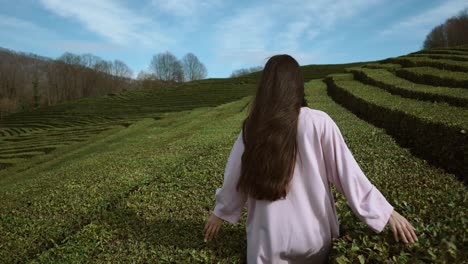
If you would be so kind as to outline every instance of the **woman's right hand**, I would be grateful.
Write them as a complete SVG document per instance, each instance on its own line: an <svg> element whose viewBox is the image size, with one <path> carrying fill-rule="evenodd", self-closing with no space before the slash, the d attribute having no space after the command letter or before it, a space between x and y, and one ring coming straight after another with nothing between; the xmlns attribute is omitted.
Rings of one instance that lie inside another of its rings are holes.
<svg viewBox="0 0 468 264"><path fill-rule="evenodd" d="M414 243L418 241L417 236L416 236L414 227L407 221L407 219L402 216L397 212L393 210L389 219L389 223L395 239L398 243L400 236L404 243Z"/></svg>

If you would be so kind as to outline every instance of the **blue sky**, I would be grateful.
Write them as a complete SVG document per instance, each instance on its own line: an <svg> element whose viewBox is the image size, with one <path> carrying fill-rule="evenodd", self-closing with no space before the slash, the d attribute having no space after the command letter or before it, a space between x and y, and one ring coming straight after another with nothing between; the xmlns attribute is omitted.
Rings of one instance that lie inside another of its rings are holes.
<svg viewBox="0 0 468 264"><path fill-rule="evenodd" d="M158 53L169 51L179 58L192 51L207 68L209 78L226 78L235 70L240 68L264 65L269 56L282 53L291 54L301 65L341 63L374 60L406 54L420 49L426 35L434 27L468 6L468 0L316 0L312 1L292 0L237 1L231 0L148 0L142 1L120 0L0 0L0 47L56 58L66 51L78 54L91 53L108 60L118 59L124 61L136 74L141 70L147 70L152 56Z"/></svg>

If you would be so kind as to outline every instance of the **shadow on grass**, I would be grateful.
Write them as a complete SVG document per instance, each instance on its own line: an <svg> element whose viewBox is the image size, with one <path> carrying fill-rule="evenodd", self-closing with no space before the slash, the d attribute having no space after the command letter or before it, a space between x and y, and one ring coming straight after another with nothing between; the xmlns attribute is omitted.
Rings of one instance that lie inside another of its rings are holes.
<svg viewBox="0 0 468 264"><path fill-rule="evenodd" d="M119 205L104 214L101 220L103 224L111 226L114 231L117 231L118 238L125 245L126 241L131 243L140 242L148 245L149 249L167 249L167 257L182 260L191 256L183 253L179 256L174 256L174 252L187 252L186 249L194 250L195 259L202 258L203 252L208 251L211 257L214 256L221 261L224 259L237 259L237 263L244 263L246 256L246 239L245 226L240 224L235 225L224 223L215 239L207 242L203 242L203 230L205 223L205 219L195 219L195 216L187 215L180 217L181 213L177 212L172 218L170 215L164 216L152 215L147 212L139 211L125 206ZM166 253L158 251L159 256L154 256L150 258L158 258Z"/></svg>

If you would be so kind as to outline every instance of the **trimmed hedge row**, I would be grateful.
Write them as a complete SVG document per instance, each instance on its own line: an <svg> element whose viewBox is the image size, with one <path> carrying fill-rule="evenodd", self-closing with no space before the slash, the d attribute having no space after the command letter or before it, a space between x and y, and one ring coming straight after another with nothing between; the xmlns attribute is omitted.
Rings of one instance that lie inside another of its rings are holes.
<svg viewBox="0 0 468 264"><path fill-rule="evenodd" d="M400 77L417 83L425 84L435 86L445 86L458 88L459 87L468 88L468 73L462 72L457 72L442 70L436 68L428 67L417 67L413 68L404 68L396 70L395 74Z"/></svg>
<svg viewBox="0 0 468 264"><path fill-rule="evenodd" d="M330 115L341 130L346 142L363 171L372 183L379 189L395 210L403 216L415 227L419 242L409 245L394 241L392 230L388 224L381 233L375 234L351 212L344 196L334 190L337 196L335 200L340 226L340 237L333 242L332 259L329 263L396 263L400 264L427 263L461 263L468 258L468 235L468 223L466 219L468 193L462 183L456 180L454 176L440 169L430 165L425 161L414 156L408 149L400 147L395 140L382 129L376 127L344 108L327 95L327 89L325 84L319 80L305 84L307 98L314 108L324 111Z"/></svg>
<svg viewBox="0 0 468 264"><path fill-rule="evenodd" d="M408 55L417 54L440 54L457 55L468 55L468 51L449 50L440 49L434 49L430 50L423 50L416 52L411 53Z"/></svg>
<svg viewBox="0 0 468 264"><path fill-rule="evenodd" d="M464 160L468 153L468 137L467 133L468 127L468 110L461 108L435 103L424 102L393 95L387 91L352 80L338 80L332 75L325 78L330 96L348 109L369 122L379 127L383 127L400 142L402 146L411 148L414 154L439 166L454 174L461 180L468 184L468 164Z"/></svg>
<svg viewBox="0 0 468 264"><path fill-rule="evenodd" d="M182 161L188 153L198 160L202 151L212 156L214 147L224 143L228 147L233 143L226 140L226 135L214 130L210 133L197 132L207 126L229 128L226 123L238 127L238 122L233 123L232 116L242 117L237 111L248 101L244 100L231 104L225 104L214 110L210 108L201 108L181 113L168 114L166 119L156 120L146 119L136 123L128 129L123 129L75 151L66 152L56 160L49 156L49 164L31 167L30 171L23 172L22 166L30 166L35 160L0 171L0 198L3 202L0 205L0 263L31 262L42 253L46 256L68 242L68 238L96 223L102 217L114 211L118 214L122 211L113 208L138 189L148 185L152 181L162 185L175 183L176 179L193 187L194 182L187 178L179 178ZM187 152L187 141L195 134L210 136L212 140L205 142L212 146ZM83 242L69 260L42 260L47 263L72 262L81 257L94 262L93 257L82 253ZM163 197L167 201L181 191L177 189L165 192L168 196L158 193L157 197ZM198 206L193 206L191 211L186 215L192 215L196 212L203 213ZM160 211L155 215L161 220L170 216ZM223 125L218 122L206 123L205 120L224 120ZM160 232L153 230L158 236L169 230L161 228ZM185 230L186 234L201 238L198 233L194 234ZM178 200L188 205L192 204L178 196ZM203 239L191 240L203 246ZM153 253L151 263L159 257L157 253ZM160 253L169 256L174 255L174 251ZM184 242L172 237L174 243ZM179 261L188 255L177 256ZM168 210L174 209L173 200ZM121 234L128 236L130 229ZM92 249L99 249L93 242ZM214 185L204 184L206 188ZM129 253L125 251L123 258ZM125 218L123 223L128 223ZM98 239L104 240L105 236Z"/></svg>
<svg viewBox="0 0 468 264"><path fill-rule="evenodd" d="M351 67L355 67L360 66L369 62L355 62L357 63L341 64L313 64L301 66L301 69L303 74L304 82L309 81L313 79L324 78L328 75L334 73L344 73L346 68ZM263 71L257 71L259 72L254 72L246 75L234 78L233 80L241 80L247 83L254 83L258 81L262 72Z"/></svg>
<svg viewBox="0 0 468 264"><path fill-rule="evenodd" d="M464 47L457 48L453 48L453 50L458 51L468 52L468 46L464 46Z"/></svg>
<svg viewBox="0 0 468 264"><path fill-rule="evenodd" d="M437 87L412 83L412 82L406 80L398 77L386 70L382 69L381 70L360 68L349 68L348 70L353 74L355 79L367 84L376 86L384 89L393 94L399 95L403 97L429 101L443 101L455 106L468 107L468 90L461 88Z"/></svg>
<svg viewBox="0 0 468 264"><path fill-rule="evenodd" d="M137 123L74 154L65 152L65 156L32 168L30 172L21 172L7 180L0 177L0 263L229 263L243 263L246 251L245 228L246 210L237 226L224 223L217 238L207 243L203 242L202 229L214 206L214 190L222 185L224 170L228 156L245 114L247 99L210 109L197 109L187 113L174 113L157 122L148 119ZM325 85L319 80L306 84L306 97L312 108L326 111L338 124L359 165L395 208L412 223L418 236L418 242L410 245L395 241L389 227L379 234L375 234L353 214L343 196L333 189L340 225L340 237L333 242L330 263L358 263L365 259L365 263L433 263L444 259L452 263L459 263L467 257L466 192L463 185L451 175L415 157L406 149L401 147L382 129L376 128L335 103L327 94Z"/></svg>
<svg viewBox="0 0 468 264"><path fill-rule="evenodd" d="M123 91L119 93L96 97L86 97L72 101L64 102L48 107L41 107L34 110L15 113L9 115L0 120L0 136L10 136L15 137L27 132L16 131L17 128L41 129L43 134L47 135L51 131L61 128L79 129L80 126L90 124L104 126L122 125L126 126L130 123L148 117L153 117L155 113L184 111L200 107L210 107L231 101L237 100L249 94L253 94L256 82L261 72L257 72L237 78L212 78L160 87L145 87L144 89ZM350 64L318 65L309 65L301 67L304 73L305 81L315 78L322 78L331 73L344 72L345 67L357 66L365 63L352 63ZM4 142L0 141L0 149L5 147ZM18 148L22 146L18 139Z"/></svg>
<svg viewBox="0 0 468 264"><path fill-rule="evenodd" d="M467 62L468 60L468 54L464 55L456 54L458 55L439 54L431 54L423 53L420 53L416 54L411 54L408 56L420 57L425 58L438 59L442 59L458 61L463 61Z"/></svg>
<svg viewBox="0 0 468 264"><path fill-rule="evenodd" d="M116 126L123 126L128 127L131 123L148 117L153 118L157 113L182 111L202 107L216 106L227 102L237 100L253 92L254 83L239 83L235 78L221 78L217 79L207 79L173 85L166 87L148 88L132 91L124 91L112 96L87 97L72 101L64 102L48 107L42 107L29 111L13 113L0 120L0 136L8 136L9 138L0 141L0 149L16 147L20 149L27 145L36 143L41 144L45 140L54 141L63 145L75 142L77 140L67 140L67 137L76 137L72 135L51 137L57 131L65 130L78 132L84 127L101 127L112 128ZM94 132L85 132L86 138L94 137ZM27 132L31 129L42 129L36 133ZM344 69L345 65L337 65L334 69L340 67ZM27 153L23 157L30 157L31 155ZM0 166L1 171L7 166ZM322 67L311 67L317 69Z"/></svg>
<svg viewBox="0 0 468 264"><path fill-rule="evenodd" d="M119 127L119 124L115 122L111 123L103 123L103 124L83 126L67 127L67 129L57 128L49 128L48 130L40 131L34 131L30 132L26 131L22 131L12 128L9 130L16 132L4 136L0 141L0 162L4 163L10 156L1 155L1 153L16 153L16 157L26 158L30 158L43 155L44 153L35 151L30 153L26 150L31 149L31 147L38 148L46 146L49 152L57 148L59 148L79 142L86 141L105 131ZM9 165L15 161L8 161ZM0 170L7 168L3 166ZM18 162L22 162L20 159Z"/></svg>
<svg viewBox="0 0 468 264"><path fill-rule="evenodd" d="M458 61L435 59L425 58L413 57L408 56L404 57L390 58L382 61L382 63L394 63L402 65L404 67L417 67L426 66L433 67L445 70L457 71L464 72L468 72L468 62L464 62Z"/></svg>
<svg viewBox="0 0 468 264"><path fill-rule="evenodd" d="M402 68L403 67L399 64L385 63L369 63L362 66L363 68L376 69L386 69L392 71ZM359 68L357 67L351 67L354 68Z"/></svg>

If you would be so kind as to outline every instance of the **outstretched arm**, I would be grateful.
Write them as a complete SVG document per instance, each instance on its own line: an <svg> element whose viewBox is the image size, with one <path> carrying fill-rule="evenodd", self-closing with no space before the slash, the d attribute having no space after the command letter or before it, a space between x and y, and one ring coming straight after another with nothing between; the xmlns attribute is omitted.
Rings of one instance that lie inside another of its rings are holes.
<svg viewBox="0 0 468 264"><path fill-rule="evenodd" d="M235 142L228 159L224 174L223 187L216 189L216 204L213 211L205 225L203 232L205 242L210 240L216 236L221 226L223 220L227 221L233 224L237 223L240 217L247 198L247 196L242 193L236 191L236 186L240 175L241 165L241 159L244 149L242 138L242 131L241 131Z"/></svg>
<svg viewBox="0 0 468 264"><path fill-rule="evenodd" d="M247 199L246 195L235 190L240 175L241 165L241 158L244 151L244 145L242 139L242 130L236 140L232 149L225 168L223 186L216 190L216 203L213 214L220 218L233 224L237 223L241 215L242 211Z"/></svg>
<svg viewBox="0 0 468 264"><path fill-rule="evenodd" d="M362 171L345 142L341 133L335 122L327 115L323 123L322 140L322 146L328 179L332 184L336 186L337 190L345 196L352 210L359 219L367 224L375 233L380 233L388 222L394 207L388 202L382 194L369 180Z"/></svg>

